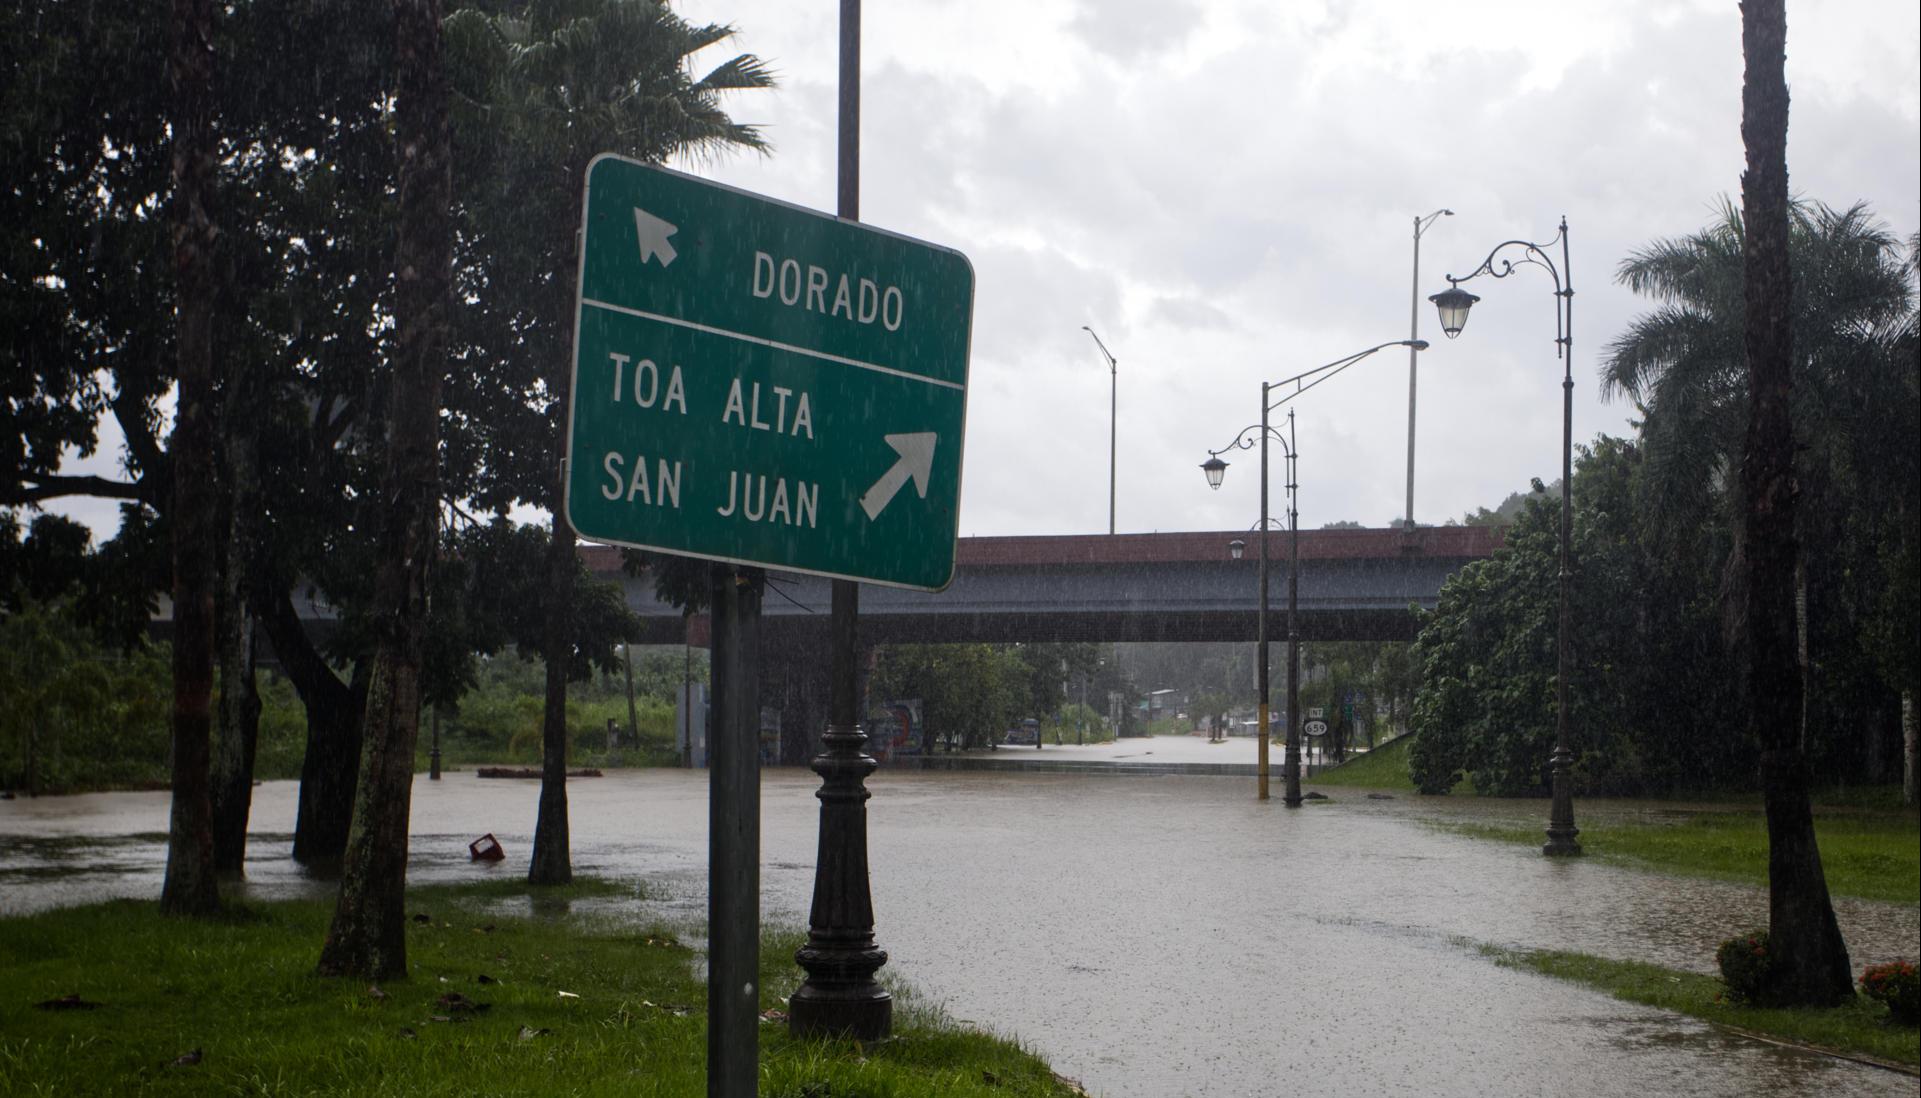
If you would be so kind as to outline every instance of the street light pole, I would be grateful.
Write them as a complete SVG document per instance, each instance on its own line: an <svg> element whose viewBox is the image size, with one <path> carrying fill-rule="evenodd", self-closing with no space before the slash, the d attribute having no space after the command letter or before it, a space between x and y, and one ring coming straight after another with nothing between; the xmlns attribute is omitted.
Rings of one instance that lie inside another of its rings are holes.
<svg viewBox="0 0 1921 1098"><path fill-rule="evenodd" d="M886 1038L891 1033L892 997L874 977L889 957L877 944L869 874L866 805L871 796L864 783L878 765L863 749L868 738L860 725L858 693L858 583L838 578L831 585L829 631L830 699L828 728L822 738L824 750L810 764L823 783L815 795L820 803L818 848L807 941L793 956L807 977L788 999L790 1033L801 1038L833 1036L871 1042ZM839 28L838 213L849 221L859 220L860 0L841 0ZM750 1077L740 1094L754 1094L755 1083Z"/></svg>
<svg viewBox="0 0 1921 1098"><path fill-rule="evenodd" d="M1269 420L1268 385L1263 381L1262 388L1260 436L1261 442L1259 605L1257 632L1259 688L1258 703L1259 718L1257 768L1258 778L1258 801L1269 800L1270 748L1270 675L1268 631L1269 607L1269 440L1272 433ZM1294 455L1289 442L1287 452L1290 463ZM1289 685L1292 698L1293 683L1291 679Z"/></svg>
<svg viewBox="0 0 1921 1098"><path fill-rule="evenodd" d="M1424 232L1440 216L1452 216L1453 211L1444 208L1414 219L1413 234L1413 274L1410 301L1408 437L1406 501L1404 529L1414 528L1414 509L1416 418L1416 387L1419 347L1414 344L1418 342L1420 241Z"/></svg>
<svg viewBox="0 0 1921 1098"><path fill-rule="evenodd" d="M1550 755L1552 804L1543 853L1552 856L1581 855L1573 813L1568 772L1574 758L1569 743L1569 700L1571 548L1572 360L1572 285L1567 222L1563 216L1556 237L1543 244L1513 239L1497 245L1471 274L1458 279L1448 274L1449 289L1430 297L1439 310L1444 333L1452 339L1463 329L1469 309L1480 298L1459 288L1459 284L1485 274L1497 279L1509 277L1518 266L1533 265L1546 269L1554 283L1557 357L1564 361L1563 398L1563 430L1557 621L1557 717L1554 752ZM1497 254L1510 247L1521 248L1521 259L1494 261ZM1557 269L1548 250L1558 243L1563 256Z"/></svg>
<svg viewBox="0 0 1921 1098"><path fill-rule="evenodd" d="M1117 361L1090 326L1083 325L1083 329L1093 338L1110 367L1111 382L1110 387L1110 513L1109 534L1113 535L1116 530L1115 520L1117 433Z"/></svg>
<svg viewBox="0 0 1921 1098"><path fill-rule="evenodd" d="M1258 444L1261 451L1259 599L1257 641L1259 715L1257 776L1259 801L1269 799L1270 704L1268 634L1269 602L1269 501L1268 444L1270 439L1281 442L1285 453L1290 547L1288 614L1289 670L1283 804L1298 808L1303 802L1300 786L1299 639L1298 622L1299 550L1297 452L1292 408L1288 415L1288 431L1284 437L1270 423L1271 412L1363 359L1391 346L1426 347L1420 340L1406 340L1380 344L1278 382L1261 384L1261 422L1243 429L1229 444L1209 452L1209 459L1201 465L1211 489L1219 489L1228 464L1219 456L1229 450L1247 450ZM1294 389L1277 397L1272 394L1291 384Z"/></svg>

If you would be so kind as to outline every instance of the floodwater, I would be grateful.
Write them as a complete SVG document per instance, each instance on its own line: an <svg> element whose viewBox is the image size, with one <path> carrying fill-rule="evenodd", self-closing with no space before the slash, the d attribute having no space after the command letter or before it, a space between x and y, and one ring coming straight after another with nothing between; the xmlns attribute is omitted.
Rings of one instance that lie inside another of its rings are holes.
<svg viewBox="0 0 1921 1098"><path fill-rule="evenodd" d="M952 1016L1018 1039L1096 1094L1120 1098L1240 1097L1300 1090L1323 1095L1758 1096L1915 1094L1912 1076L1777 1047L1541 976L1499 968L1467 944L1568 949L1709 971L1717 941L1766 921L1760 889L1635 873L1584 860L1550 860L1521 847L1460 837L1424 824L1488 804L1373 798L1343 788L1299 810L1254 800L1251 778L883 771L870 781L870 845L878 940L893 956L885 970ZM164 863L165 793L128 793L0 802L0 915L116 896L157 897ZM659 900L637 901L637 918L692 921L705 917L706 788L704 771L629 771L570 782L575 871L646 880ZM415 784L411 879L420 881L525 873L538 783L456 775ZM815 776L781 769L763 779L763 916L768 923L804 926L816 836ZM257 787L247 890L262 897L324 891L287 861L296 787L276 782ZM1913 954L1921 934L1921 906L1842 901L1838 911L1856 966ZM470 864L466 843L492 831L510 855L496 867Z"/></svg>

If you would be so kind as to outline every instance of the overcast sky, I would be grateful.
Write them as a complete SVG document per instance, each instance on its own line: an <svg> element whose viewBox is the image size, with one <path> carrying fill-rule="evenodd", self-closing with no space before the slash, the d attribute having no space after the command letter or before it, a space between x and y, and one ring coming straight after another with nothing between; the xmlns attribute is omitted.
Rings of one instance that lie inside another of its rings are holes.
<svg viewBox="0 0 1921 1098"><path fill-rule="evenodd" d="M1538 269L1471 284L1483 299L1459 340L1442 339L1427 297L1509 238L1548 241L1565 215L1573 244L1575 439L1630 432L1631 405L1600 400L1596 369L1607 345L1645 305L1612 282L1629 250L1707 225L1724 197L1739 202L1740 17L1734 0L1461 0L1445 5L1398 0L886 0L865 5L862 213L869 223L964 251L977 272L961 534L1104 533L1108 522L1110 372L1082 325L1095 329L1118 358L1118 531L1247 529L1260 513L1254 454L1235 455L1223 489L1209 492L1197 464L1259 417L1259 387L1409 333L1414 218L1448 207L1422 238L1419 327L1435 346L1420 357L1414 518L1436 524L1560 472L1560 366L1554 358L1552 281ZM1913 0L1792 0L1788 8L1789 168L1793 193L1841 207L1863 200L1905 240L1921 215L1921 32ZM735 24L738 37L699 59L706 66L745 50L772 63L780 89L735 97L731 113L761 126L775 151L677 167L822 211L833 211L838 7L836 0L681 0L685 18ZM1392 347L1297 401L1303 527L1349 519L1380 527L1402 517L1407 478L1408 352ZM107 535L118 523L112 503L60 504ZM112 471L112 445L89 465Z"/></svg>
<svg viewBox="0 0 1921 1098"><path fill-rule="evenodd" d="M1235 457L1224 488L1209 492L1197 464L1259 416L1259 386L1409 333L1414 217L1451 207L1422 237L1419 326L1435 345L1419 359L1415 519L1438 523L1559 472L1561 368L1554 358L1552 281L1536 269L1470 286L1484 298L1459 340L1441 338L1428 297L1511 237L1547 241L1565 215L1573 244L1575 440L1629 432L1630 404L1601 402L1595 379L1604 347L1644 305L1612 282L1621 258L1652 239L1696 231L1739 194L1741 42L1733 0L1334 2L1251 0L885 0L864 5L862 219L967 253L977 273L961 534L1103 533L1108 525L1109 370L1082 325L1092 325L1118 359L1118 530L1244 529L1259 516L1254 455ZM1789 173L1794 194L1839 206L1865 200L1905 240L1921 215L1921 33L1913 0L1793 1L1788 7ZM757 53L779 72L780 90L736 97L731 113L762 126L774 153L678 167L813 208L833 210L838 3L689 0L676 5L687 19L735 24L733 50ZM1379 527L1402 517L1407 478L1408 354L1392 347L1297 401L1303 527L1348 519Z"/></svg>

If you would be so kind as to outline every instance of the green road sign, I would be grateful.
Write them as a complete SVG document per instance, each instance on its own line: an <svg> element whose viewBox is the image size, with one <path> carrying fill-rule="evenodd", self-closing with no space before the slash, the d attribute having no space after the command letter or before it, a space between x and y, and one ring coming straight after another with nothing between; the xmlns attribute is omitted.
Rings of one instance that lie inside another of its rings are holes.
<svg viewBox="0 0 1921 1098"><path fill-rule="evenodd" d="M957 529L973 283L972 267L960 253L666 170L603 154L587 172L565 483L567 517L586 538L673 553L937 591L952 579Z"/></svg>

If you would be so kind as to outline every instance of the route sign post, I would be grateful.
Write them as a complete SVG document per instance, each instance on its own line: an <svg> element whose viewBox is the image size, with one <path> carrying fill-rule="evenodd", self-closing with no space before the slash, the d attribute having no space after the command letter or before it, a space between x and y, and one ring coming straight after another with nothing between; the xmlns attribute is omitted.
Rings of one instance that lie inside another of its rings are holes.
<svg viewBox="0 0 1921 1098"><path fill-rule="evenodd" d="M603 154L587 172L565 480L567 517L584 538L697 557L928 590L947 587L954 571L973 288L972 267L960 253L667 170Z"/></svg>

